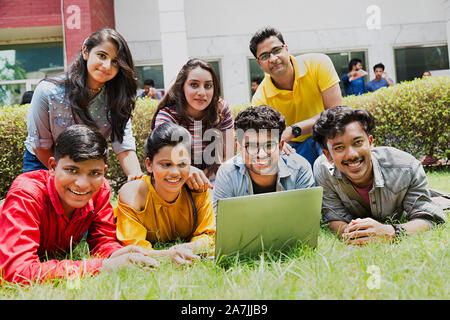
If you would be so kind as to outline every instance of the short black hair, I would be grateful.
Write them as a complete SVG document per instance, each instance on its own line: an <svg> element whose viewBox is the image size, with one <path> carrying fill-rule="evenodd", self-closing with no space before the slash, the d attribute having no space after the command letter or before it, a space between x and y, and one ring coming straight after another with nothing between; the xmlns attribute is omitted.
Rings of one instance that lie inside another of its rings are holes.
<svg viewBox="0 0 450 320"><path fill-rule="evenodd" d="M278 130L278 136L281 141L281 133L285 130L286 126L285 118L281 113L267 105L263 105L258 107L250 107L238 113L235 119L234 123L238 142L241 142L244 137L245 132L250 129L257 131L264 129L268 130L269 132L273 132L274 130Z"/></svg>
<svg viewBox="0 0 450 320"><path fill-rule="evenodd" d="M355 66L357 65L357 63L361 63L362 65L362 60L358 58L355 58L351 59L348 65L348 70L351 71L354 65Z"/></svg>
<svg viewBox="0 0 450 320"><path fill-rule="evenodd" d="M257 58L256 53L257 55L257 48L258 44L262 42L266 39L272 36L274 36L278 38L282 43L283 44L285 44L282 34L276 29L268 26L258 30L252 37L250 41L249 47L251 51L255 58Z"/></svg>
<svg viewBox="0 0 450 320"><path fill-rule="evenodd" d="M154 87L155 86L154 84L154 80L152 79L145 79L144 82L144 86L147 85Z"/></svg>
<svg viewBox="0 0 450 320"><path fill-rule="evenodd" d="M160 125L153 130L148 137L145 144L146 156L152 161L154 157L159 151L161 149L166 146L177 146L180 142L184 144L189 152L191 151L191 136L188 130L181 126L173 123L165 122Z"/></svg>
<svg viewBox="0 0 450 320"><path fill-rule="evenodd" d="M377 68L381 68L384 72L385 69L385 66L381 63L377 63L379 64L374 65L373 70L374 72Z"/></svg>
<svg viewBox="0 0 450 320"><path fill-rule="evenodd" d="M94 159L103 159L106 164L108 156L108 145L106 140L99 131L85 125L72 125L64 130L56 139L54 156L56 161L67 156L74 161L77 162Z"/></svg>
<svg viewBox="0 0 450 320"><path fill-rule="evenodd" d="M346 125L357 120L367 135L371 135L375 126L375 122L374 118L369 111L362 109L354 109L347 106L340 106L332 108L326 110L321 113L319 118L313 126L312 137L322 148L328 150L327 145L327 140L335 138L337 134L345 132Z"/></svg>

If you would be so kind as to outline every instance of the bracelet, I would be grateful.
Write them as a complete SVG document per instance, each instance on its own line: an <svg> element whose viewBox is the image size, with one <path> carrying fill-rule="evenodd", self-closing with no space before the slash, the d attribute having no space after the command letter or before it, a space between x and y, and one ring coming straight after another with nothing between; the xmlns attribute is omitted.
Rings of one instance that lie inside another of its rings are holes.
<svg viewBox="0 0 450 320"><path fill-rule="evenodd" d="M391 224L395 231L395 234L394 239L397 239L402 236L406 235L406 230L401 225L397 224Z"/></svg>

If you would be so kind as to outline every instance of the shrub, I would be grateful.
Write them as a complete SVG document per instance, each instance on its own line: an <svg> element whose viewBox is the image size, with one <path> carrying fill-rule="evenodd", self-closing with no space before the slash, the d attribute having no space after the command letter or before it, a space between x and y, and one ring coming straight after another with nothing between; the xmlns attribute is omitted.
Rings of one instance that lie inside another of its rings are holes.
<svg viewBox="0 0 450 320"><path fill-rule="evenodd" d="M418 158L431 153L440 158L450 158L449 141L449 106L450 100L449 89L450 79L447 75L442 77L431 77L401 83L389 88L383 88L371 93L360 96L350 96L343 99L344 104L356 108L362 108L371 112L376 120L376 126L374 134L374 141L376 145L389 145L408 152Z"/></svg>
<svg viewBox="0 0 450 320"><path fill-rule="evenodd" d="M431 77L427 79L419 79L398 84L393 87L380 89L375 92L360 96L350 96L343 99L345 105L369 110L376 117L376 130L374 134L375 145L390 145L410 153L418 158L431 152L438 158L450 158L449 142L449 77ZM22 172L23 153L25 149L24 142L27 134L26 123L26 113L29 105L20 106L16 105L0 107L0 150L4 150L0 156L0 198L4 198L14 178ZM144 145L150 130L151 120L158 101L145 98L137 100L136 107L133 114L133 130L136 140L137 154L141 164L141 168L145 171L144 161L145 157ZM125 183L126 178L115 154L110 150L107 176L115 193ZM231 106L234 118L238 112L250 106L250 102Z"/></svg>

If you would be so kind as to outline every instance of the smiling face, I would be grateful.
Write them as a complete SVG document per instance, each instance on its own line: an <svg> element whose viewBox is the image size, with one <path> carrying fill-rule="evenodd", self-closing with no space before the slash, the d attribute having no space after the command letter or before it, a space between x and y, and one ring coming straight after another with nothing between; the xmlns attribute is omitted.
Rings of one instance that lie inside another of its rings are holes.
<svg viewBox="0 0 450 320"><path fill-rule="evenodd" d="M214 93L214 87L213 78L210 72L198 66L190 71L183 86L185 96L187 103L187 114L194 118L202 118L204 111L210 104L212 100Z"/></svg>
<svg viewBox="0 0 450 320"><path fill-rule="evenodd" d="M271 36L263 41L257 45L256 55L257 59L256 61L264 72L275 78L282 76L288 71L291 66L288 49L287 45L283 45L283 43L275 36ZM271 53L274 48L280 48L281 46L281 50L276 54L269 54L269 58L265 60L258 59L263 54Z"/></svg>
<svg viewBox="0 0 450 320"><path fill-rule="evenodd" d="M153 157L152 162L147 156L146 161L146 165L148 172L152 174L154 179L155 189L159 196L168 202L172 202L176 200L181 189L189 176L190 170L190 153L182 143L180 143L175 146L166 146L161 148Z"/></svg>
<svg viewBox="0 0 450 320"><path fill-rule="evenodd" d="M118 63L117 56L118 52L115 44L109 41L104 41L99 45L94 47L88 52L85 45L82 50L84 60L86 60L88 73L87 84L89 88L98 88L103 87L104 83L114 78L117 74L120 68Z"/></svg>
<svg viewBox="0 0 450 320"><path fill-rule="evenodd" d="M239 147L240 154L244 161L246 168L248 169L251 176L255 175L272 175L277 174L278 168L278 163L281 149L283 144L279 142L278 136L273 136L266 130L261 130L258 133L254 130L247 130Z"/></svg>
<svg viewBox="0 0 450 320"><path fill-rule="evenodd" d="M330 162L335 164L338 170L343 174L355 185L359 187L367 187L373 184L373 170L371 158L371 151L373 147L373 137L365 132L358 121L355 121L348 124L345 128L345 132L338 134L332 139L327 139L327 146L328 150L323 149L322 151Z"/></svg>
<svg viewBox="0 0 450 320"><path fill-rule="evenodd" d="M103 185L104 177L107 167L103 159L93 159L77 162L73 161L68 155L67 157L60 158L58 162L52 157L49 160L49 170L51 175L54 176L55 187L64 210L66 216L70 219L75 209L84 207L99 189Z"/></svg>

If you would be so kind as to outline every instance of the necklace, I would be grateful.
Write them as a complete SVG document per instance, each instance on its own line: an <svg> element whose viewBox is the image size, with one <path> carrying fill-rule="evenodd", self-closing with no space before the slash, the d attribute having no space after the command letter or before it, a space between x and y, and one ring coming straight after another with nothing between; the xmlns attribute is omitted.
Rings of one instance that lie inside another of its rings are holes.
<svg viewBox="0 0 450 320"><path fill-rule="evenodd" d="M92 96L97 94L102 90L103 86L102 87L96 88L88 88L90 95Z"/></svg>

